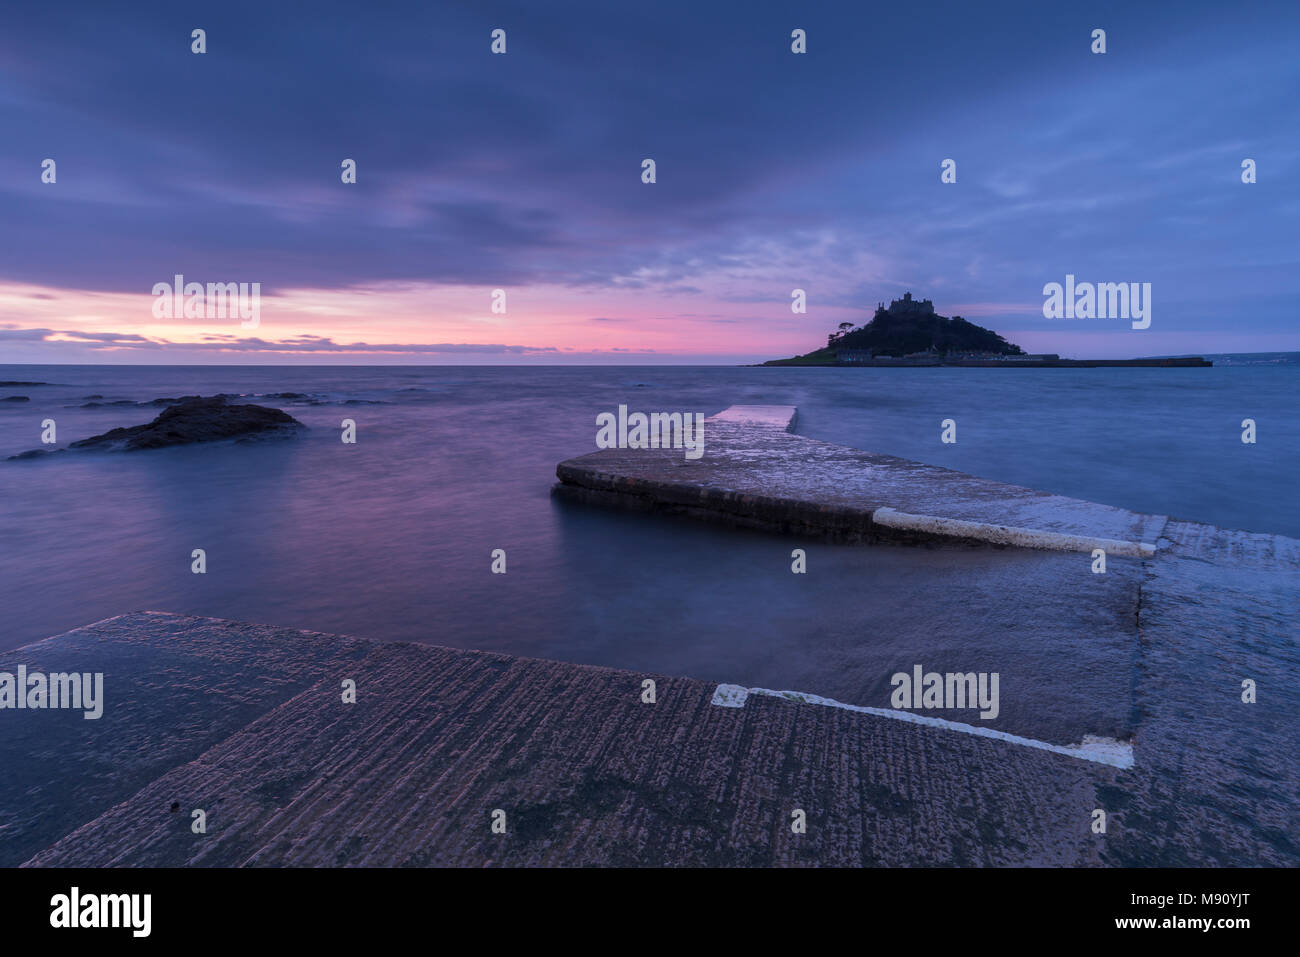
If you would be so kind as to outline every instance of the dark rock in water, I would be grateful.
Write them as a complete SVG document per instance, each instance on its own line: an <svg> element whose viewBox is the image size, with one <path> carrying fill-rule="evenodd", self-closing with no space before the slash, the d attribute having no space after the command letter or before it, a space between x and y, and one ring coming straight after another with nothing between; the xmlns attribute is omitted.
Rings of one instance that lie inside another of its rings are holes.
<svg viewBox="0 0 1300 957"><path fill-rule="evenodd" d="M197 394L179 397L161 397L145 402L141 402L125 399L100 402L94 401L83 403L82 408L117 407L139 407L144 408L174 405L200 398ZM102 396L87 396L91 399L98 398L102 399Z"/></svg>
<svg viewBox="0 0 1300 957"><path fill-rule="evenodd" d="M172 404L148 424L113 429L105 433L71 443L68 448L80 450L141 450L228 439L246 440L292 434L305 426L281 410L248 404L228 404L225 398L190 396L137 404L150 405L165 401ZM50 454L50 450L38 449L10 456L10 460L31 459ZM127 400L102 405L138 405ZM91 402L87 407L99 405Z"/></svg>
<svg viewBox="0 0 1300 957"><path fill-rule="evenodd" d="M0 380L0 387L17 387L40 386L49 385L45 382L31 381L4 380Z"/></svg>
<svg viewBox="0 0 1300 957"><path fill-rule="evenodd" d="M92 394L83 397L84 400L100 400L105 397L101 394Z"/></svg>
<svg viewBox="0 0 1300 957"><path fill-rule="evenodd" d="M182 403L201 398L201 396L195 395L189 395L180 397L163 397L157 398L146 403L137 403L142 407L155 407L173 405ZM223 395L222 398L227 398Z"/></svg>
<svg viewBox="0 0 1300 957"><path fill-rule="evenodd" d="M7 396L0 400L6 402L27 402L31 400L28 396Z"/></svg>
<svg viewBox="0 0 1300 957"><path fill-rule="evenodd" d="M264 396L268 398L289 399L303 399L308 398L307 394L295 392L280 392L278 393L269 393Z"/></svg>
<svg viewBox="0 0 1300 957"><path fill-rule="evenodd" d="M51 450L45 449L35 449L7 457L9 461L33 459L42 457L60 452L67 451L64 449Z"/></svg>
<svg viewBox="0 0 1300 957"><path fill-rule="evenodd" d="M89 449L121 448L127 451L160 448L193 443L292 433L304 425L281 410L248 404L230 404L222 397L187 397L162 412L150 424L114 429L101 435L71 443L70 448Z"/></svg>

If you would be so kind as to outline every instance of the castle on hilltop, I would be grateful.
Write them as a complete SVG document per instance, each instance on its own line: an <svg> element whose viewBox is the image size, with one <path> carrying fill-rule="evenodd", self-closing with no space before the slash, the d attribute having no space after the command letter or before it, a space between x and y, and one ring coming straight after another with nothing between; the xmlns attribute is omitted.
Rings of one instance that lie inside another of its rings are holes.
<svg viewBox="0 0 1300 957"><path fill-rule="evenodd" d="M878 309L887 311L892 314L899 315L927 315L934 314L933 302L929 299L914 300L909 290L901 299L892 300L887 310L883 302L878 303Z"/></svg>

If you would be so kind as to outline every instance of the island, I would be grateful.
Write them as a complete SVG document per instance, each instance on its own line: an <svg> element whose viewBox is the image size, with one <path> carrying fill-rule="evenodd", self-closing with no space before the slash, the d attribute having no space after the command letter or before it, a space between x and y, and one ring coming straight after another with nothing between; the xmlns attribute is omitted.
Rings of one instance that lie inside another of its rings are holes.
<svg viewBox="0 0 1300 957"><path fill-rule="evenodd" d="M936 313L931 299L916 300L909 291L901 299L879 304L871 321L857 328L846 321L829 335L826 346L804 355L767 361L763 366L945 366L1013 368L1144 366L1151 367L1205 367L1213 364L1201 357L1171 357L1128 359L1064 359L1055 354L1028 354L999 335L958 316L946 317Z"/></svg>

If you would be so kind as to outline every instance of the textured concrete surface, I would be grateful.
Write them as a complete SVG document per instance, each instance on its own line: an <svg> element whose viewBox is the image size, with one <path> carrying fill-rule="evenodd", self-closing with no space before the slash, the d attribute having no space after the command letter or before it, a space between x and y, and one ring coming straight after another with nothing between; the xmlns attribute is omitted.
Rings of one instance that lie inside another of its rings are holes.
<svg viewBox="0 0 1300 957"><path fill-rule="evenodd" d="M795 414L791 407L734 407L706 420L704 456L686 460L677 449L606 449L558 464L556 494L574 500L678 514L783 532L814 533L844 541L965 539L1040 547L1090 551L1096 539L1154 546L1167 519L993 481L934 466L814 440L786 431ZM874 521L874 512L888 509L889 521ZM896 521L897 513L932 522Z"/></svg>
<svg viewBox="0 0 1300 957"><path fill-rule="evenodd" d="M39 672L103 672L107 703L102 718L87 721L80 710L0 710L0 867L17 865L61 835L117 804L166 771L195 758L248 723L318 681L320 670L354 660L370 647L354 640L236 622L143 613L101 622L0 655L0 671L13 673L20 664Z"/></svg>
<svg viewBox="0 0 1300 957"><path fill-rule="evenodd" d="M801 864L1098 864L1099 845L1087 829L1097 787L1120 781L1125 772L1029 748L777 698L752 697L743 709L714 706L715 684L659 676L656 704L641 703L643 674L416 645L373 643L364 657L320 666L316 682L189 761L184 761L31 858L34 866L167 865ZM202 619L126 616L103 626L164 647L172 635L200 629L212 643L239 632ZM345 706L338 691L345 676L357 680L358 702ZM207 811L208 834L190 832L192 808ZM789 826L795 809L807 812L808 834L795 836ZM506 811L506 834L491 833L494 809ZM220 655L239 654L245 643L237 640ZM283 641L283 631L267 628L268 640ZM161 695L150 705L165 713Z"/></svg>
<svg viewBox="0 0 1300 957"><path fill-rule="evenodd" d="M1165 532L1171 546L1149 565L1142 591L1134 688L1138 710L1136 744L1143 771L1122 788L1102 790L1101 795L1121 820L1124 838L1106 843L1102 860L1116 865L1179 866L1208 863L1237 866L1300 865L1300 539L1221 529L1197 523L1171 522ZM1243 680L1257 684L1257 703L1243 703Z"/></svg>

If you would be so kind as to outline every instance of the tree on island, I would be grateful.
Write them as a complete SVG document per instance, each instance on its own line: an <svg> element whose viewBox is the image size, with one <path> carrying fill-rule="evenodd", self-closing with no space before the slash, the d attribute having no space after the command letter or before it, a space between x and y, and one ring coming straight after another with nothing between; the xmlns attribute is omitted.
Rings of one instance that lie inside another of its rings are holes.
<svg viewBox="0 0 1300 957"><path fill-rule="evenodd" d="M830 333L828 337L828 347L832 345L854 328L852 322L843 322L839 324L837 331Z"/></svg>

